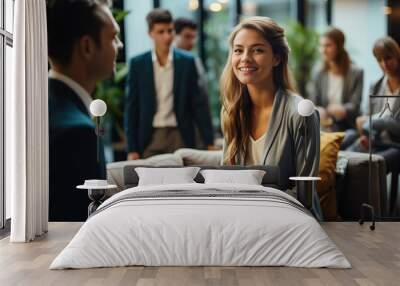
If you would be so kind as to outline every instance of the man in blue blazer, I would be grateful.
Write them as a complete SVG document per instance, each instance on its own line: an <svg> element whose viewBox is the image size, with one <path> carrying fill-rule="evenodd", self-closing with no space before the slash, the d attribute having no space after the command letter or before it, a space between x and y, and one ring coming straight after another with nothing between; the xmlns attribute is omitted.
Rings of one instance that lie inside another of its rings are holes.
<svg viewBox="0 0 400 286"><path fill-rule="evenodd" d="M49 221L83 221L87 219L89 201L87 192L75 189L77 185L83 184L86 179L105 179L105 164L103 146L100 145L100 159L97 163L97 144L94 124L89 114L89 106L92 100L91 95L95 88L96 82L112 75L115 65L117 51L122 45L117 36L119 28L108 7L107 1L80 0L55 0L47 4L48 49L51 68L49 75L49 215Z"/></svg>
<svg viewBox="0 0 400 286"><path fill-rule="evenodd" d="M170 153L181 147L195 147L195 124L197 125L203 140L208 149L213 149L213 131L209 107L207 98L199 92L198 75L194 58L191 53L171 47L174 36L173 20L169 10L155 9L146 16L149 29L149 34L154 43L154 49L131 59L126 88L125 115L125 130L127 138L128 160L136 159L162 153Z"/></svg>

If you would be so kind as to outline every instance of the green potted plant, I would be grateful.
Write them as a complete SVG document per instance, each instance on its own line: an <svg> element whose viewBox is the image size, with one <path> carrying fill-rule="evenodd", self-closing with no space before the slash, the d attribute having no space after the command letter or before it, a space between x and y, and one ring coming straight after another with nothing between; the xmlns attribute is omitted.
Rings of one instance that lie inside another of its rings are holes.
<svg viewBox="0 0 400 286"><path fill-rule="evenodd" d="M306 98L310 95L307 94L307 85L311 78L311 74L318 56L318 48L319 34L313 29L305 26L297 22L290 22L286 28L286 35L291 52L289 58L289 65L297 85L298 91L302 96Z"/></svg>

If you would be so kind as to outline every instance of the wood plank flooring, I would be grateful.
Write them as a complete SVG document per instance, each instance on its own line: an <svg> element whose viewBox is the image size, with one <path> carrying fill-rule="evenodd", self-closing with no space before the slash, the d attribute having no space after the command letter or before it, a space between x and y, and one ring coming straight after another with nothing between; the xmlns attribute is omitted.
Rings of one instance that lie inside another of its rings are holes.
<svg viewBox="0 0 400 286"><path fill-rule="evenodd" d="M293 285L359 285L363 286L378 285L386 286L395 285L400 285L400 222L378 222L376 230L370 231L367 224L360 226L355 222L335 222L333 223L324 223L323 227L352 264L353 268L348 270L336 269L314 269L279 267L131 267L76 270L48 270L49 265L55 257L66 245L80 227L81 223L50 223L49 233L31 243L23 244L9 243L8 237L0 241L0 286L35 285L69 286L82 285L97 285L178 286L182 285L205 286L221 285L232 286Z"/></svg>

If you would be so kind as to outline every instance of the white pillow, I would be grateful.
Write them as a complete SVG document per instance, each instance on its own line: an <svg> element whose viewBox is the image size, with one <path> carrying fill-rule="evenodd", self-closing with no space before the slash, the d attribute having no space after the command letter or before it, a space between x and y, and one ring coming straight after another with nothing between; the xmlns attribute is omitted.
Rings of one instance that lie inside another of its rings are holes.
<svg viewBox="0 0 400 286"><path fill-rule="evenodd" d="M266 172L262 170L223 170L207 169L200 172L202 176L203 176L205 180L204 184L211 183L231 183L242 184L257 185L261 185L264 176Z"/></svg>
<svg viewBox="0 0 400 286"><path fill-rule="evenodd" d="M142 167L138 167L134 169L138 175L139 179L138 186L158 185L169 184L174 184L195 183L194 179L201 168L197 167L193 167L171 168L160 168Z"/></svg>

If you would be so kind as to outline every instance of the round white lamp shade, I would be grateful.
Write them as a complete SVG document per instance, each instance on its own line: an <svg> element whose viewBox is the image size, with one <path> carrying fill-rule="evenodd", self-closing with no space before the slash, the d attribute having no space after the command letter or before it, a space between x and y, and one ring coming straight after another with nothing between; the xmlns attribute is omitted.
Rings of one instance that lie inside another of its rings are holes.
<svg viewBox="0 0 400 286"><path fill-rule="evenodd" d="M302 116L308 117L309 116L313 114L315 110L315 107L312 101L307 99L304 99L299 102L297 107L298 113Z"/></svg>
<svg viewBox="0 0 400 286"><path fill-rule="evenodd" d="M96 117L100 117L104 115L105 114L107 110L107 106L105 102L103 100L99 99L96 99L92 101L90 105L90 111L92 115Z"/></svg>

